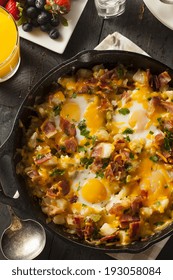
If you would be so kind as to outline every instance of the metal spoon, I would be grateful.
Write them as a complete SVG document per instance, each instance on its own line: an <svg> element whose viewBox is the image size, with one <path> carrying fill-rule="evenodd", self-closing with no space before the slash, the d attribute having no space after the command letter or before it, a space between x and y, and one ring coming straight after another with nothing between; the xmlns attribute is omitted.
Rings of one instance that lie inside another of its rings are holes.
<svg viewBox="0 0 173 280"><path fill-rule="evenodd" d="M10 210L12 219L12 223L11 224L3 233L1 237L0 244L0 245L2 252L7 259L16 260L30 260L35 258L41 253L45 246L46 240L46 236L45 231L41 224L34 220L30 219L25 220L21 220L16 216L12 210L11 208Z"/></svg>
<svg viewBox="0 0 173 280"><path fill-rule="evenodd" d="M160 2L162 2L166 4L173 4L173 0L160 0Z"/></svg>

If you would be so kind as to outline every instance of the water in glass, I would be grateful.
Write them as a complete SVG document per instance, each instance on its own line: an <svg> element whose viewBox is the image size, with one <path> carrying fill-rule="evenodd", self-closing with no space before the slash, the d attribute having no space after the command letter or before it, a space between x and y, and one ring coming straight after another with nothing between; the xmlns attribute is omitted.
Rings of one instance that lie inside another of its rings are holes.
<svg viewBox="0 0 173 280"><path fill-rule="evenodd" d="M125 6L126 0L95 0L95 4L98 12L98 15L105 18L105 19L108 18L121 15L125 10Z"/></svg>

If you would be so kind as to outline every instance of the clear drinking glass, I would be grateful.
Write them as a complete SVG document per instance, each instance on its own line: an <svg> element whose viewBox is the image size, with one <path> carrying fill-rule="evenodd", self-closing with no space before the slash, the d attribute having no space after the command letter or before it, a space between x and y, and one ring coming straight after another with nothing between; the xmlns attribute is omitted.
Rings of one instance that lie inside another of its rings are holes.
<svg viewBox="0 0 173 280"><path fill-rule="evenodd" d="M121 15L125 10L126 0L95 0L95 5L99 16L100 16L106 19L113 17L115 17Z"/></svg>
<svg viewBox="0 0 173 280"><path fill-rule="evenodd" d="M20 55L19 36L18 29L16 23L14 19L9 12L2 7L0 5L0 83L5 81L12 77L14 75L18 68L20 63Z"/></svg>

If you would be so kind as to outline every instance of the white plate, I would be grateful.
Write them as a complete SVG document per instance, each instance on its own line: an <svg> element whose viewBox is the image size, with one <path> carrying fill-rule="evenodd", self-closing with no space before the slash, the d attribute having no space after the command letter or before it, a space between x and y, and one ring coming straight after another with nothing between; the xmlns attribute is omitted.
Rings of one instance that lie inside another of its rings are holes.
<svg viewBox="0 0 173 280"><path fill-rule="evenodd" d="M143 0L147 7L156 18L162 23L169 28L173 30L173 5L169 4L165 4L161 2L158 0Z"/></svg>
<svg viewBox="0 0 173 280"><path fill-rule="evenodd" d="M31 32L24 32L21 26L19 28L19 33L22 38L26 39L44 47L53 51L57 53L63 53L71 36L78 21L83 11L88 0L72 0L71 9L71 10L65 17L68 21L68 25L67 27L62 25L59 27L59 31L61 35L58 39L54 40L49 37L48 34L43 32L38 29L40 28L36 28Z"/></svg>

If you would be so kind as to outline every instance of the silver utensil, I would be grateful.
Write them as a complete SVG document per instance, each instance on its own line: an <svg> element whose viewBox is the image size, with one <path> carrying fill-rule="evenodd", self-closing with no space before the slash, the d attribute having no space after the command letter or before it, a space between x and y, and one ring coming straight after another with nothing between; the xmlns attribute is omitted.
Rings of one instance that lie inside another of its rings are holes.
<svg viewBox="0 0 173 280"><path fill-rule="evenodd" d="M10 226L6 229L4 231L1 237L0 241L0 245L2 252L7 259L16 260L30 260L35 258L41 253L45 246L46 240L46 236L45 231L42 225L36 221L31 219L23 220L19 219L14 213L11 208L10 210L12 219L12 222Z"/></svg>
<svg viewBox="0 0 173 280"><path fill-rule="evenodd" d="M167 4L173 4L173 0L160 0L160 2Z"/></svg>

